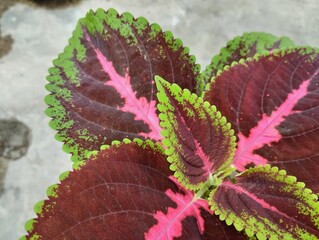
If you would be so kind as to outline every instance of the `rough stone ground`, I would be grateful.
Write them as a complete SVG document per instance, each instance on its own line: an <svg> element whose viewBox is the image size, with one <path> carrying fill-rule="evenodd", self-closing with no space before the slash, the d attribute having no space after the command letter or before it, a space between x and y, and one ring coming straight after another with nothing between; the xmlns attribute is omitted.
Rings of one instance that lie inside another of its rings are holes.
<svg viewBox="0 0 319 240"><path fill-rule="evenodd" d="M32 136L31 144L26 155L18 160L7 162L8 168L5 175L1 171L6 172L0 167L0 178L4 178L4 191L0 198L0 240L7 240L16 239L25 233L23 226L25 221L35 216L33 209L34 204L46 197L45 191L48 186L57 182L60 173L71 169L71 163L68 155L61 150L61 143L54 140L55 132L48 127L49 119L43 113L46 107L43 101L44 96L48 93L44 90L46 72L52 61L65 47L78 18L82 17L91 8L95 9L101 7L106 9L110 7L116 8L119 12L130 11L136 16L144 15L150 22L158 22L164 30L170 30L186 44L197 57L198 62L205 66L210 60L228 40L244 32L255 31L266 31L278 36L285 35L291 38L301 45L319 46L319 35L318 31L319 21L319 2L315 0L262 0L258 1L252 0L166 0L142 0L138 1L124 0L86 0L74 5L70 4L64 7L56 8L39 6L24 1L0 0L0 30L2 35L0 42L0 120L15 119L28 127ZM16 135L11 130L9 136L23 139L26 135L21 132ZM5 137L6 143L2 143L2 147L8 143L9 138ZM60 0L53 0L56 4ZM8 130L7 126L2 132Z"/></svg>

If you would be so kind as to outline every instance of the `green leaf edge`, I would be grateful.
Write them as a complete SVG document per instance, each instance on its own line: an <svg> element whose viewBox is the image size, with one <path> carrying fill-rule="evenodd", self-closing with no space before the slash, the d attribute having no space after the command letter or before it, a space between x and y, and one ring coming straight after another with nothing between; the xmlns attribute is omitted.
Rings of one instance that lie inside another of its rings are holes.
<svg viewBox="0 0 319 240"><path fill-rule="evenodd" d="M247 169L247 170L237 175L238 176L245 173L257 172L261 172L270 171L274 173L278 173L276 179L280 178L290 185L295 184L299 189L302 193L303 200L315 209L319 214L319 207L318 196L313 193L311 189L305 187L305 183L301 182L298 182L296 176L287 175L286 170L279 170L279 168L275 166L273 167L268 164L264 165L259 165L255 167ZM236 217L232 212L228 212L224 214L219 210L217 205L215 201L213 200L213 196L217 189L217 188L210 192L208 200L211 209L215 215L218 215L221 221L225 221L228 226L233 225L238 232L244 230L248 237L256 236L260 240L268 239L273 240L282 239L275 235L275 236L270 233L270 237L266 237L257 229L250 228L241 221L241 219ZM314 223L319 231L319 219L314 219ZM293 239L289 233L285 232L289 235L285 235L283 239ZM309 237L309 233L305 232L300 232L300 234L305 234L305 236ZM305 238L310 240L311 239L315 240L317 238ZM278 227L274 224L274 228ZM254 219L254 225L256 222ZM263 230L266 232L268 230Z"/></svg>
<svg viewBox="0 0 319 240"><path fill-rule="evenodd" d="M213 71L223 70L223 68L229 64L224 63L230 60L229 59L233 53L234 50L237 50L240 45L244 45L240 52L250 52L250 48L252 44L257 43L256 54L262 55L270 52L266 48L272 47L275 43L280 41L280 46L279 44L278 49L283 49L290 48L295 46L294 42L289 38L285 36L278 37L273 35L269 33L261 32L246 32L241 35L239 35L228 41L226 45L220 49L220 52L212 57L211 61L201 73L199 80L198 90L199 96L203 96L208 84L211 82L211 78L214 77ZM248 58L241 56L240 60L243 59L243 60ZM244 55L245 53L240 54Z"/></svg>
<svg viewBox="0 0 319 240"><path fill-rule="evenodd" d="M158 99L158 103L157 107L160 112L159 118L160 120L160 125L162 128L161 134L164 138L162 142L166 148L165 153L168 156L167 159L170 164L170 169L174 172L174 176L182 186L189 190L193 190L195 191L203 188L207 183L209 186L209 177L206 182L202 182L195 185L189 182L187 178L181 171L177 170L183 168L183 164L179 160L177 154L174 154L174 147L171 133L170 128L172 127L172 123L167 120L167 116L164 112L168 109L163 104L163 102L167 102L167 97L164 92L163 86L166 86L170 90L174 91L174 95L178 94L192 104L197 104L203 106L206 112L216 121L218 120L218 123L225 133L227 131L231 139L229 152L229 156L225 162L218 169L215 174L217 175L230 168L233 169L231 166L236 149L236 136L234 135L234 131L231 127L231 125L223 115L218 111L214 105L210 105L210 103L197 96L194 92L193 94L187 89L182 89L175 83L171 84L159 76L155 76L155 80L158 90L157 95ZM225 177L222 173L220 176Z"/></svg>
<svg viewBox="0 0 319 240"><path fill-rule="evenodd" d="M136 138L132 140L125 138L122 142L115 140L109 145L102 145L99 150L104 150L113 147L118 147L123 144L136 143L139 147L143 148L148 147L163 154L165 154L164 148L160 144L148 139L144 141L140 139ZM88 161L84 160L75 162L72 166L73 170L64 172L60 174L59 179L60 183L51 185L47 189L46 193L48 198L58 198L58 195L56 191L61 183L68 178L69 174L73 171L77 171L81 169L84 165L88 163ZM41 200L35 204L34 208L34 212L37 216L41 216L44 212L48 212L53 206L54 208L54 203L50 205L47 205L44 210L44 204L45 200ZM28 235L34 228L34 224L38 222L38 218L32 218L27 220L25 224L25 229ZM25 235L19 238L21 240L27 239L28 236L30 239L35 240L40 239L41 236L36 233L31 236ZM91 155L90 160L94 161L96 156L99 151L96 151Z"/></svg>
<svg viewBox="0 0 319 240"><path fill-rule="evenodd" d="M211 82L206 85L205 93L209 90L212 84L214 84L216 79L221 76L224 72L230 71L233 68L239 65L247 67L247 63L254 62L256 62L262 58L269 56L275 56L273 57L279 56L283 56L290 53L295 52L297 51L300 55L313 54L319 54L319 48L312 47L306 46L296 46L298 47L294 47L283 49L279 49L272 52L273 53L255 54L253 58L240 59L239 61L235 61L230 65L225 65L223 69L218 71L215 77L212 77ZM313 57L310 61L313 60L314 56ZM205 98L205 94L204 94L203 98Z"/></svg>
<svg viewBox="0 0 319 240"><path fill-rule="evenodd" d="M55 136L55 139L64 143L63 150L67 153L72 154L71 159L74 162L87 159L95 152L83 148L67 135L67 130L73 126L74 120L70 119L64 121L67 115L67 111L61 104L57 97L60 97L67 101L71 100L72 94L69 90L61 87L66 82L59 75L60 71L58 67L61 67L70 80L70 82L76 86L80 85L80 80L76 77L78 72L74 64L70 59L73 55L75 49L77 61L85 61L86 50L80 43L80 38L83 37L82 24L86 26L90 32L94 34L96 31L100 33L104 32L103 21L107 21L110 26L114 28L118 28L119 20L121 25L124 23L120 21L127 21L127 23L137 27L138 31L137 34L141 34L144 28L148 26L153 30L150 34L152 37L156 37L159 32L163 34L169 47L176 51L182 47L183 49L183 57L188 58L190 65L194 65L193 70L194 74L198 74L197 81L200 75L200 65L196 64L196 60L195 56L189 54L189 47L183 46L183 42L178 38L174 38L172 33L168 31L163 32L160 26L155 23L151 24L143 17L134 18L132 14L125 12L121 15L112 7L106 11L100 8L95 12L91 9L84 18L79 19L76 28L73 32L72 36L69 40L69 44L65 48L63 52L59 54L58 58L52 61L54 66L49 69L50 75L47 76L48 83L45 88L51 93L45 97L45 102L48 106L44 113L51 118L49 124L52 129L58 131ZM87 139L88 141L96 139L96 137L88 132L87 129L81 129L79 133L81 137ZM123 34L130 34L123 30Z"/></svg>

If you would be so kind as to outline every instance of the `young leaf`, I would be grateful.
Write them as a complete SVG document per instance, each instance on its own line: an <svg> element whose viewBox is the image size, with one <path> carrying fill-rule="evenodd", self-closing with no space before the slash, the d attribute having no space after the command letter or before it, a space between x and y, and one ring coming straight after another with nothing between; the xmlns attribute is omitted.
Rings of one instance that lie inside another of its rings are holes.
<svg viewBox="0 0 319 240"><path fill-rule="evenodd" d="M159 116L161 120L162 134L164 137L163 143L167 148L165 153L169 156L168 160L171 164L171 169L175 172L174 176L188 189L200 189L213 174L217 174L227 169L231 164L236 146L235 141L234 133L229 123L227 123L226 118L221 116L220 112L217 111L215 106L211 106L208 102L203 102L203 99L192 93L186 89L182 91L180 87L175 84L171 85L167 82L156 76L156 82L158 90L158 108L161 113Z"/></svg>
<svg viewBox="0 0 319 240"><path fill-rule="evenodd" d="M53 119L50 124L52 128L58 131L57 139L66 143L64 149L74 155L72 160L85 159L90 151L98 150L101 145L110 144L113 140L132 139L136 137L146 139L161 140L159 122L156 110L156 88L153 80L155 73L164 76L169 82L175 82L185 88L195 91L196 87L196 80L199 74L199 65L196 65L194 56L190 56L188 48L184 48L181 40L175 39L170 32L162 32L161 28L156 24L149 25L146 19L141 17L136 19L129 13L118 14L114 9L110 9L106 12L100 9L95 12L89 11L84 19L80 19L68 45L58 59L54 60L54 67L49 70L47 90L52 93L46 97L46 102L49 106L46 112Z"/></svg>
<svg viewBox="0 0 319 240"><path fill-rule="evenodd" d="M206 92L204 99L215 105L231 123L238 140L238 146L235 155L234 165L242 172L247 166L269 163L274 166L287 170L288 174L296 176L299 180L305 182L314 192L319 193L319 149L318 145L319 139L319 55L316 50L305 48L297 48L288 50L275 52L270 55L257 57L238 64L226 69L213 80L210 90Z"/></svg>
<svg viewBox="0 0 319 240"><path fill-rule="evenodd" d="M241 59L251 58L256 54L264 54L270 52L272 52L277 49L283 49L294 46L294 44L289 38L285 37L276 37L270 34L265 33L261 32L253 32L249 33L245 33L241 36L236 37L227 43L227 46L221 49L220 53L212 58L211 62L201 74L199 82L200 86L199 88L201 93L211 81L212 77L216 76L218 71L223 70L224 67L240 60Z"/></svg>
<svg viewBox="0 0 319 240"><path fill-rule="evenodd" d="M180 239L224 239L228 237L232 238L239 235L233 227L226 232L227 226L216 217L211 215L207 201L195 199L193 193L182 188L173 180L168 163L161 147L149 141L143 143L139 140L132 142L125 140L126 143L117 143L111 147L105 147L90 159L81 164L77 162L78 167L72 172L61 175L61 183L48 189L49 199L41 202L35 208L38 218L27 222L26 227L28 235L21 239L104 239L108 240L137 239L157 239L161 240ZM239 234L240 239L246 239L245 235Z"/></svg>
<svg viewBox="0 0 319 240"><path fill-rule="evenodd" d="M228 225L233 224L239 232L244 229L248 236L256 235L259 239L319 239L319 203L316 195L306 188L304 183L296 182L296 178L291 176L287 176L285 170L278 171L277 167L271 168L269 164L263 167L261 166L247 170L236 177L236 184L226 180L214 190L212 192L210 202L212 210L218 215L221 220L225 220Z"/></svg>

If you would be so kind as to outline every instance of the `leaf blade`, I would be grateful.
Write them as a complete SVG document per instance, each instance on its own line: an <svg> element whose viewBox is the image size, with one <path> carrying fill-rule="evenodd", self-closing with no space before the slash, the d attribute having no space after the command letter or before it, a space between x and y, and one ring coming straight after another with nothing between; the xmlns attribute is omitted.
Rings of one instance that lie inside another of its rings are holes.
<svg viewBox="0 0 319 240"><path fill-rule="evenodd" d="M43 239L61 238L72 239L89 239L94 238L111 240L118 239L151 239L154 235L158 239L201 239L209 237L217 237L213 239L223 239L227 236L234 236L238 234L234 229L230 229L229 233L224 233L227 226L211 215L207 202L203 200L193 201L193 192L187 191L171 178L172 172L168 169L169 165L165 159L162 147L150 141L143 142L139 140L131 142L126 139L124 143L114 142L112 146L104 146L102 150L87 161L74 163L75 171L60 175L61 183L49 188L48 193L49 199L40 202L36 208L37 218L27 222L26 227L28 234L24 239L32 239L36 238ZM239 239L247 239L242 234Z"/></svg>
<svg viewBox="0 0 319 240"><path fill-rule="evenodd" d="M45 101L49 107L46 112L52 119L50 126L57 131L57 139L66 143L63 149L73 154L73 161L85 158L90 151L98 150L101 145L110 143L114 140L121 140L125 138L136 138L161 140L159 122L156 110L156 90L153 78L155 74L160 74L166 77L169 81L178 83L194 91L199 73L199 65L195 64L195 58L189 55L189 49L185 48L179 39L175 39L170 32L163 32L157 24L150 25L147 20L141 17L136 19L129 13L118 14L114 9L110 9L106 12L100 9L95 12L89 11L85 18L80 19L69 44L54 62L54 67L49 70L47 90L52 93L46 97Z"/></svg>
<svg viewBox="0 0 319 240"><path fill-rule="evenodd" d="M238 138L238 148L236 152L234 164L238 170L242 171L248 166L268 163L279 168L287 170L288 174L296 176L299 180L304 182L315 192L319 192L319 180L317 172L319 171L319 150L315 143L319 140L318 109L319 104L318 81L319 56L317 50L309 48L296 48L288 50L279 51L269 55L261 56L240 63L226 70L217 77L210 90L206 92L204 99L216 105L219 110L229 119Z"/></svg>
<svg viewBox="0 0 319 240"><path fill-rule="evenodd" d="M227 43L226 47L222 48L219 54L215 55L212 59L210 63L201 74L199 82L200 86L201 92L209 89L209 85L211 81L212 77L217 76L218 71L222 71L226 66L230 66L234 62L238 62L242 59L250 58L257 54L263 54L267 53L272 52L277 49L283 49L293 47L294 43L290 39L286 37L277 37L267 33L259 32L252 32L248 33L244 33L242 36L238 36L231 40Z"/></svg>
<svg viewBox="0 0 319 240"><path fill-rule="evenodd" d="M178 85L171 85L159 77L157 77L156 82L158 89L158 95L161 124L163 129L162 134L164 137L163 144L167 147L166 152L168 156L168 160L171 164L171 169L175 172L174 176L188 189L199 189L211 178L212 174L218 174L230 167L235 149L235 139L230 125L224 117L217 111L215 106L210 106L209 102L203 102L203 99L191 93L186 89L182 91Z"/></svg>
<svg viewBox="0 0 319 240"><path fill-rule="evenodd" d="M236 183L226 181L212 191L210 202L215 213L219 215L221 220L226 220L227 225L234 224L238 230L245 229L249 236L256 234L259 239L286 239L317 239L319 235L319 208L318 197L309 190L305 188L305 184L296 181L296 177L287 176L285 171L279 171L278 168L267 165L248 169L236 177Z"/></svg>

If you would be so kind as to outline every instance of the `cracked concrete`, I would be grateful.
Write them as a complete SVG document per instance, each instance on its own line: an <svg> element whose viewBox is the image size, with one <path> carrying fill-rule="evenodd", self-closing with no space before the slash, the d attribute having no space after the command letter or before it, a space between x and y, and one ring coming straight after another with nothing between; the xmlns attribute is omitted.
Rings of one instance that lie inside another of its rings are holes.
<svg viewBox="0 0 319 240"><path fill-rule="evenodd" d="M43 99L47 93L44 88L48 68L52 65L52 61L63 50L75 26L77 19L84 16L89 9L101 7L106 9L112 7L120 12L129 11L136 16L145 16L151 23L156 22L161 25L164 30L171 30L175 36L181 38L186 46L190 47L191 53L196 55L198 62L204 66L209 63L211 58L230 39L245 32L256 31L268 32L278 36L285 35L293 39L297 44L304 45L319 46L318 30L319 20L319 2L315 0L269 0L265 1L243 0L174 0L170 1L148 0L133 1L127 0L85 0L75 5L71 5L63 8L44 8L22 2L10 7L1 17L0 22L2 36L11 36L13 41L11 51L0 43L1 50L8 52L0 60L0 119L9 119L14 118L28 126L32 132L32 142L26 155L17 161L10 161L5 178L3 194L0 198L0 239L7 240L16 239L25 233L23 226L26 220L35 217L33 210L34 203L46 198L45 190L48 186L57 182L60 173L71 169L71 163L68 155L61 150L62 144L53 139L55 132L48 127L49 118L44 115L45 106ZM4 6L5 0L0 0L0 8Z"/></svg>

